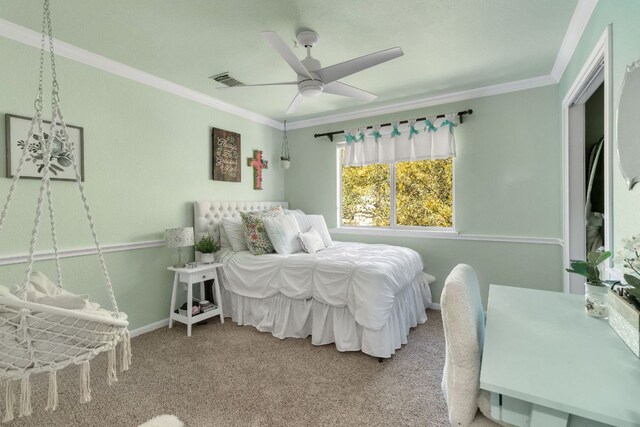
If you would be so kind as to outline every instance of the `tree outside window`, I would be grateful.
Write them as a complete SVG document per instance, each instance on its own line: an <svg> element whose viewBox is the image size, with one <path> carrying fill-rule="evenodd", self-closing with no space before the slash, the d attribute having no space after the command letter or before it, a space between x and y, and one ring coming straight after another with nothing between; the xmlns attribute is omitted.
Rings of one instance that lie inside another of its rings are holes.
<svg viewBox="0 0 640 427"><path fill-rule="evenodd" d="M410 162L400 162L393 164L374 164L360 167L356 166L342 167L342 225L350 226L399 227L407 226L414 227L453 228L453 162L450 158L441 160L425 160ZM395 199L395 218L391 218L391 199ZM395 188L392 188L392 173L395 177Z"/></svg>

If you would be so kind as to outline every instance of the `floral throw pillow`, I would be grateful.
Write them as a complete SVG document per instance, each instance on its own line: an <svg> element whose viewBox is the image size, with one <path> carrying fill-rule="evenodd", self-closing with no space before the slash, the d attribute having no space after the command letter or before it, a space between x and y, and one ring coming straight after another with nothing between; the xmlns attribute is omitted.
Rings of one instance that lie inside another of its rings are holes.
<svg viewBox="0 0 640 427"><path fill-rule="evenodd" d="M247 245L250 252L255 255L274 253L275 250L269 238L264 225L263 218L270 217L274 217L284 215L283 209L280 206L266 210L253 212L241 212L244 234Z"/></svg>

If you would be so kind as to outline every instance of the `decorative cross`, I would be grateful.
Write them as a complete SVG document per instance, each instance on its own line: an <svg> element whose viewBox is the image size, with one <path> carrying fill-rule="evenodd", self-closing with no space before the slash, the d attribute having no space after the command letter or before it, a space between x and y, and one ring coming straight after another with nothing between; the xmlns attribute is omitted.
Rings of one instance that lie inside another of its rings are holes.
<svg viewBox="0 0 640 427"><path fill-rule="evenodd" d="M262 190L262 169L268 169L268 161L262 159L263 152L260 150L253 150L253 157L247 158L247 165L254 168L254 190Z"/></svg>

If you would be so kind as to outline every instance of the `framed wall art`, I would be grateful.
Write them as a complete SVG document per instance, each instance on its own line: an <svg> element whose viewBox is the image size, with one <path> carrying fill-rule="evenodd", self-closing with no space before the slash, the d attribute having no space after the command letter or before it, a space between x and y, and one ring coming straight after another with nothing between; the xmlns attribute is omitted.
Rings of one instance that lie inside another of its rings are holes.
<svg viewBox="0 0 640 427"><path fill-rule="evenodd" d="M32 118L28 117L6 114L5 118L6 130L6 176L12 178L16 172L25 144L28 151L24 166L21 174L21 178L41 179L43 174L44 162L41 142L38 135L33 135L30 141L26 141ZM75 174L71 158L71 150L74 150L74 156L78 162L82 181L84 181L84 171L83 128L77 126L67 125L68 136L66 140L59 134L54 135L53 146L49 167L51 180L76 181ZM51 122L43 121L43 128L46 136Z"/></svg>
<svg viewBox="0 0 640 427"><path fill-rule="evenodd" d="M212 128L212 147L213 165L212 170L213 180L232 182L241 182L241 166L240 162L241 150L241 135L237 133L216 128Z"/></svg>

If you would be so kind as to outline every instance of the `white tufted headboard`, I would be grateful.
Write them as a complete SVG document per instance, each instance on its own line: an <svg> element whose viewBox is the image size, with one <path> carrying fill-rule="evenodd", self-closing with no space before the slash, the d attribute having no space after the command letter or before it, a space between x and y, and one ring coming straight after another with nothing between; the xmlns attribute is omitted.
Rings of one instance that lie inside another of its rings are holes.
<svg viewBox="0 0 640 427"><path fill-rule="evenodd" d="M288 206L288 202L252 201L196 201L194 204L194 222L195 242L199 241L204 234L208 233L218 243L220 238L219 226L223 217L239 217L241 211L252 211L265 209L280 206L286 209Z"/></svg>

